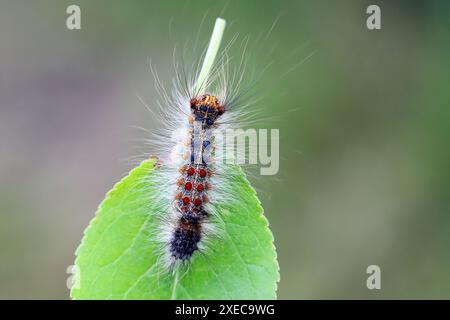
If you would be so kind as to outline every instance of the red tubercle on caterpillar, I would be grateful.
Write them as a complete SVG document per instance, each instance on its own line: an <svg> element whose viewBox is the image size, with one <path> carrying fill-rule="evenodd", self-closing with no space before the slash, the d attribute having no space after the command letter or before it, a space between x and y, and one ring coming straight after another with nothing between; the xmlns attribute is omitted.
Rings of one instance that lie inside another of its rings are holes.
<svg viewBox="0 0 450 320"><path fill-rule="evenodd" d="M192 190L192 186L193 187L191 182L189 180L184 186L185 190L189 191Z"/></svg>
<svg viewBox="0 0 450 320"><path fill-rule="evenodd" d="M196 170L194 169L196 168L191 167L187 170L187 174L190 176L194 175Z"/></svg>
<svg viewBox="0 0 450 320"><path fill-rule="evenodd" d="M204 189L203 183L202 185L201 183L196 186L196 190L199 192L202 192Z"/></svg>
<svg viewBox="0 0 450 320"><path fill-rule="evenodd" d="M194 200L194 205L198 207L202 204L202 200L198 198L197 198L195 199Z"/></svg>
<svg viewBox="0 0 450 320"><path fill-rule="evenodd" d="M205 169L200 169L199 172L199 176L203 178L206 177L207 173Z"/></svg>
<svg viewBox="0 0 450 320"><path fill-rule="evenodd" d="M190 198L188 197L183 197L182 202L183 200L183 204L188 205L190 202Z"/></svg>

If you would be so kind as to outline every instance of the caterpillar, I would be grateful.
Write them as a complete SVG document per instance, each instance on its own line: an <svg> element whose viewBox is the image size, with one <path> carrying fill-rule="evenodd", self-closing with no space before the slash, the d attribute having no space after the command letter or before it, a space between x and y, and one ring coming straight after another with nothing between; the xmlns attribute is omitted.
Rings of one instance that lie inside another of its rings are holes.
<svg viewBox="0 0 450 320"><path fill-rule="evenodd" d="M205 209L203 204L208 202L207 191L211 186L208 180L208 176L211 176L212 172L208 165L208 160L207 151L211 144L212 135L208 133L209 129L215 125L217 119L225 112L225 108L219 104L215 96L204 94L200 99L194 98L189 102L192 110L192 115L188 118L192 128L190 130L191 135L190 140L190 157L186 164L180 168L181 177L177 180L178 192L175 197L176 201L174 207L177 212L178 216L175 229L170 244L170 251L172 258L180 260L187 260L191 258L193 253L198 249L198 244L201 240L202 236L202 222L207 219L209 214Z"/></svg>
<svg viewBox="0 0 450 320"><path fill-rule="evenodd" d="M161 83L157 72L151 68L156 81L156 87L165 103L159 107L167 127L162 129L156 141L157 147L164 155L158 157L157 169L152 178L161 190L151 201L152 211L159 212L161 223L154 236L161 242L163 265L167 270L176 270L178 266L189 264L195 255L205 253L209 237L216 235L220 236L220 215L216 207L222 202L229 200L229 191L232 186L233 171L228 169L225 163L225 153L215 146L222 143L224 129L232 127L230 119L237 116L231 113L240 103L248 90L242 88L242 75L245 64L242 59L238 67L238 73L230 73L228 69L228 58L225 50L217 57L226 22L218 17L199 73L194 71L192 76L188 76L184 69L179 70L173 84L173 90L170 95ZM241 90L235 89L241 86ZM172 144L166 142L171 140Z"/></svg>

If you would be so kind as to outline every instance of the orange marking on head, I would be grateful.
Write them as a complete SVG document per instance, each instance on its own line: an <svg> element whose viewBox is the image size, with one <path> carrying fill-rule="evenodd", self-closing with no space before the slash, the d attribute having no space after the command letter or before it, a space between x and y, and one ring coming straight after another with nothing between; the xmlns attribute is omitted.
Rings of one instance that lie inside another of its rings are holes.
<svg viewBox="0 0 450 320"><path fill-rule="evenodd" d="M205 94L199 99L193 98L190 102L192 107L204 106L211 107L217 110L219 114L219 115L223 114L225 110L223 106L220 105L216 97L212 95Z"/></svg>

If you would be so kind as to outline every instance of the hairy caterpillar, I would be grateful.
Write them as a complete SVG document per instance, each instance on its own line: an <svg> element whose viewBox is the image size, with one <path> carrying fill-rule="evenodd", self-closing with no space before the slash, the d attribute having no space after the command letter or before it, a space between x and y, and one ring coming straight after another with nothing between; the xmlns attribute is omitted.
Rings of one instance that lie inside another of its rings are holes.
<svg viewBox="0 0 450 320"><path fill-rule="evenodd" d="M172 93L168 93L160 82L157 73L152 69L156 82L156 86L164 100L164 106L161 106L163 121L168 125L159 134L162 138L156 139L157 147L164 154L158 157L158 169L153 178L160 187L161 192L151 199L152 210L158 212L161 220L160 229L155 232L155 236L161 243L163 248L161 255L166 269L176 270L177 266L188 264L197 253L204 254L209 238L213 235L220 235L221 221L217 208L221 202L228 201L229 191L232 187L233 170L229 169L230 165L225 163L225 153L214 145L221 144L224 130L233 126L233 112L240 103L248 88L237 90L237 87L242 87L243 72L245 63L243 58L238 67L240 73L230 73L228 69L228 58L225 50L216 59L225 25L225 20L218 18L200 70L189 77L184 69L180 70L173 82L174 86ZM169 140L174 143L168 145Z"/></svg>
<svg viewBox="0 0 450 320"><path fill-rule="evenodd" d="M225 108L219 104L215 96L205 94L200 99L194 98L191 101L192 114L189 118L189 123L191 123L190 152L190 157L185 165L180 168L181 177L177 180L178 192L175 197L174 207L178 215L175 229L170 244L169 250L172 257L179 260L188 260L198 248L198 244L202 237L202 224L209 214L204 208L204 204L208 202L206 192L211 188L208 179L212 174L212 170L208 164L209 155L207 155L213 136L208 132L215 124L217 119L225 112Z"/></svg>

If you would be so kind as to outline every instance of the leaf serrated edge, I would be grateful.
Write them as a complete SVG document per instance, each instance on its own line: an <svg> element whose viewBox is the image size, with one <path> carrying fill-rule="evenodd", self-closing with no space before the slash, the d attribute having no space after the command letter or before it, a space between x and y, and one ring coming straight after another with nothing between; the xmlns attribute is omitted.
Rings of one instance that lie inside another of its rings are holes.
<svg viewBox="0 0 450 320"><path fill-rule="evenodd" d="M252 186L245 172L240 166L236 165L237 169L242 174L240 177L245 183L244 185L251 193L256 200L257 205L261 210L261 218L264 219L266 231L270 234L271 238L272 247L274 252L273 262L276 267L277 278L275 284L275 298L277 298L278 284L280 281L280 267L278 261L278 255L275 244L275 240L272 232L269 227L270 227L270 223L264 213L265 212L261 202L257 196L257 192Z"/></svg>

